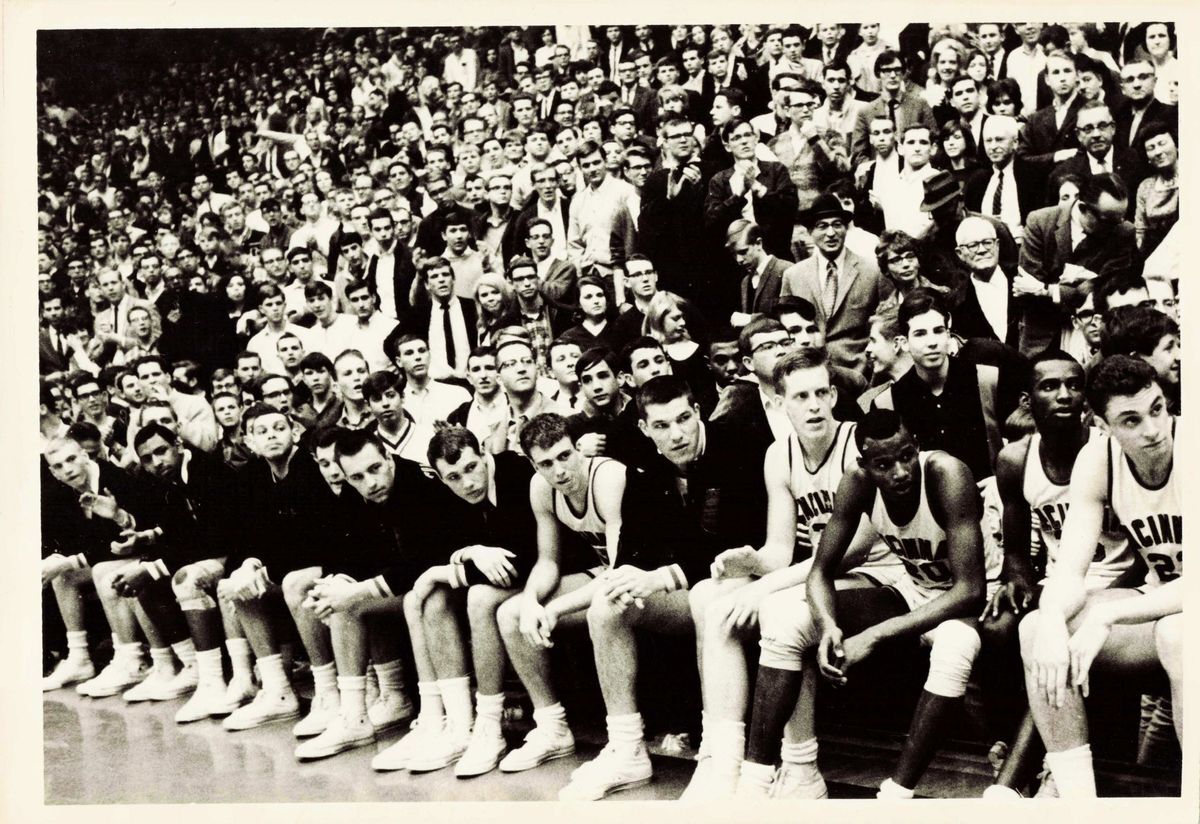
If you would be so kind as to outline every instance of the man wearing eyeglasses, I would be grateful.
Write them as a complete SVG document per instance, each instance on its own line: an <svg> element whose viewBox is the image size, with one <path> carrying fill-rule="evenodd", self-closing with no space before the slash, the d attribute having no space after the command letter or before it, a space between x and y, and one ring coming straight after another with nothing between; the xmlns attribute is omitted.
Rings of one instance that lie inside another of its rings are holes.
<svg viewBox="0 0 1200 824"><path fill-rule="evenodd" d="M859 111L855 122L851 147L851 156L855 166L873 156L869 140L869 128L872 120L882 117L893 121L896 134L902 134L909 125L920 123L928 126L931 134L936 132L937 124L932 111L919 88L910 88L905 77L902 56L897 52L889 49L880 53L875 62L875 74L880 79L881 95Z"/></svg>
<svg viewBox="0 0 1200 824"><path fill-rule="evenodd" d="M546 230L550 236L549 255L556 259L566 259L566 241L569 222L569 199L561 194L559 187L559 175L554 164L538 162L530 165L528 175L537 198L532 198L508 224L501 242L501 252L506 266L512 258L530 251L525 245L532 220L545 220L549 225Z"/></svg>
<svg viewBox="0 0 1200 824"><path fill-rule="evenodd" d="M1138 145L1137 137L1144 127L1155 122L1163 122L1176 127L1178 120L1177 107L1163 103L1155 97L1156 73L1154 64L1148 60L1132 60L1121 68L1121 90L1124 96L1114 111L1116 126L1113 140L1118 146L1131 147Z"/></svg>
<svg viewBox="0 0 1200 824"><path fill-rule="evenodd" d="M966 217L958 227L956 235L958 257L970 274L962 303L955 309L953 326L955 333L965 338L982 338L1000 341L1015 347L1019 339L1018 310L1014 302L1009 275L999 267L999 247L995 229L988 221L978 217Z"/></svg>
<svg viewBox="0 0 1200 824"><path fill-rule="evenodd" d="M762 227L764 246L769 253L784 259L792 259L790 244L798 209L798 193L787 166L780 162L759 160L757 156L758 132L749 122L739 119L731 119L721 129L722 140L733 159L732 166L718 173L710 180L705 204L705 228L715 238L723 237L734 220L742 217Z"/></svg>
<svg viewBox="0 0 1200 824"><path fill-rule="evenodd" d="M1090 281L1107 272L1131 265L1135 261L1136 249L1134 226L1126 220L1129 194L1123 182L1115 174L1104 173L1084 178L1076 202L1035 210L1027 218L1018 271L1012 282L1013 293L1020 299L1022 317L1019 349L1025 354L1039 351L1058 339L1067 328L1072 311L1081 304Z"/></svg>
<svg viewBox="0 0 1200 824"><path fill-rule="evenodd" d="M799 210L807 209L824 186L836 176L849 170L849 159L844 142L837 131L820 129L814 119L814 114L825 99L825 90L813 80L801 81L798 88L787 95L787 110L792 122L789 129L771 140L768 147L787 168L797 189Z"/></svg>
<svg viewBox="0 0 1200 824"><path fill-rule="evenodd" d="M1068 175L1084 178L1101 173L1114 173L1121 178L1129 192L1135 192L1144 175L1139 158L1133 149L1114 142L1116 124L1108 106L1100 101L1090 101L1081 106L1076 116L1076 131L1080 147L1076 154L1055 166L1049 182L1046 202L1051 202L1050 193L1056 196L1062 179ZM1126 217L1132 217L1136 199L1130 197Z"/></svg>

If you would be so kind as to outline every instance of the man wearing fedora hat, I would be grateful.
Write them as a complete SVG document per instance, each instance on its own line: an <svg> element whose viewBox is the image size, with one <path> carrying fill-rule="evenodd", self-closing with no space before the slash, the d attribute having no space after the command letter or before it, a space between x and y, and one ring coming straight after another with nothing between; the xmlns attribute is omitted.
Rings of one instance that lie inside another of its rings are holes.
<svg viewBox="0 0 1200 824"><path fill-rule="evenodd" d="M815 254L792 266L784 273L781 296L797 295L816 306L819 325L825 329L825 341L832 361L838 366L860 372L866 368L865 350L869 332L869 320L879 303L893 291L890 281L882 277L875 262L857 255L845 248L846 233L853 216L834 195L821 194L803 215L804 223L813 238Z"/></svg>
<svg viewBox="0 0 1200 824"><path fill-rule="evenodd" d="M930 214L933 224L922 240L919 271L937 285L953 287L963 282L967 273L957 254L956 232L960 223L968 216L979 216L993 225L997 234L1000 268L1011 272L1018 261L1018 250L1009 228L999 218L970 211L966 208L961 183L949 171L941 171L924 180L924 196L919 209Z"/></svg>

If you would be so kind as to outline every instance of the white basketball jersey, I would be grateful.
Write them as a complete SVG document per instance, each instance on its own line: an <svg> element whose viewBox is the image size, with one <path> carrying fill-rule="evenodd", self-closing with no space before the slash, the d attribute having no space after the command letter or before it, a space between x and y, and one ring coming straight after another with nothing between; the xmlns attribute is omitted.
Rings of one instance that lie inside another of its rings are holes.
<svg viewBox="0 0 1200 824"><path fill-rule="evenodd" d="M1130 542L1142 555L1148 567L1147 586L1156 586L1179 577L1183 574L1182 544L1183 536L1182 492L1177 483L1173 455L1171 468L1165 481L1159 487L1149 487L1138 478L1131 462L1111 436L1108 447L1108 500ZM1179 441L1177 433L1174 443L1178 447Z"/></svg>
<svg viewBox="0 0 1200 824"><path fill-rule="evenodd" d="M1046 578L1050 576L1056 563L1063 526L1069 506L1069 484L1058 485L1049 479L1040 458L1041 434L1036 432L1031 435L1023 476L1023 495L1030 507L1033 518L1033 527L1046 549ZM1086 586L1089 591L1107 588L1129 569L1134 560L1133 551L1110 506L1106 506L1102 531L1086 575ZM1089 432L1089 442L1105 436L1097 429L1091 428Z"/></svg>
<svg viewBox="0 0 1200 824"><path fill-rule="evenodd" d="M605 522L596 509L594 497L595 474L599 466L611 460L607 458L590 458L589 462L588 477L588 485L585 510L582 514L576 515L566 497L555 489L553 498L555 515L565 527L581 535L597 555L602 564L608 568L615 560L608 557L605 527Z"/></svg>
<svg viewBox="0 0 1200 824"><path fill-rule="evenodd" d="M918 588L929 591L942 591L950 588L954 582L950 565L946 532L935 519L928 503L928 481L926 466L929 452L920 452L919 459L921 482L920 500L916 513L906 524L900 525L893 522L886 509L881 494L876 494L870 518L872 524L887 547L901 560L909 577Z"/></svg>

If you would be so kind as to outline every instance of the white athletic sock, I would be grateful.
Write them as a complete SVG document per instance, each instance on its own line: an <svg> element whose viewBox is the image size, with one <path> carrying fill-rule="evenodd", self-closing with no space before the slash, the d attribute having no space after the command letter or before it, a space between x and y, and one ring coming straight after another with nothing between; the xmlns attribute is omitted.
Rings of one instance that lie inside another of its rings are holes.
<svg viewBox="0 0 1200 824"><path fill-rule="evenodd" d="M439 688L446 715L452 728L456 734L465 735L470 731L473 720L473 704L471 699L470 682L468 677L464 676L459 678L443 679L436 682Z"/></svg>
<svg viewBox="0 0 1200 824"><path fill-rule="evenodd" d="M772 784L776 770L772 764L761 764L743 760L741 766L739 783L746 783L756 788L766 789Z"/></svg>
<svg viewBox="0 0 1200 824"><path fill-rule="evenodd" d="M252 656L249 642L244 638L228 638L225 644L231 660L233 680L243 679L250 682L252 676Z"/></svg>
<svg viewBox="0 0 1200 824"><path fill-rule="evenodd" d="M644 742L644 726L643 719L640 713L637 712L618 716L606 716L606 724L610 743L624 753L631 753L637 750Z"/></svg>
<svg viewBox="0 0 1200 824"><path fill-rule="evenodd" d="M435 681L428 682L418 682L418 693L420 697L420 706L419 717L422 726L439 724L445 713L439 684Z"/></svg>
<svg viewBox="0 0 1200 824"><path fill-rule="evenodd" d="M534 709L533 714L535 725L557 735L562 735L569 731L565 715L565 710L559 702L541 709Z"/></svg>
<svg viewBox="0 0 1200 824"><path fill-rule="evenodd" d="M894 800L905 799L912 799L914 795L914 790L903 787L895 782L889 776L881 785L876 797L883 799L890 799Z"/></svg>
<svg viewBox="0 0 1200 824"><path fill-rule="evenodd" d="M373 669L377 677L380 694L403 692L404 688L402 665L401 661L397 659L392 661L374 664Z"/></svg>
<svg viewBox="0 0 1200 824"><path fill-rule="evenodd" d="M222 663L221 649L217 649L196 651L195 658L198 670L199 686L216 686L225 687Z"/></svg>
<svg viewBox="0 0 1200 824"><path fill-rule="evenodd" d="M68 653L67 659L73 663L82 663L91 661L88 648L87 637L87 631L68 631L66 634L67 639Z"/></svg>
<svg viewBox="0 0 1200 824"><path fill-rule="evenodd" d="M150 654L154 672L172 676L176 672L174 664L175 659L174 655L169 647L163 648L150 648Z"/></svg>
<svg viewBox="0 0 1200 824"><path fill-rule="evenodd" d="M311 667L314 684L315 695L320 696L340 690L335 664L332 662L324 665ZM365 696L365 676L362 684Z"/></svg>
<svg viewBox="0 0 1200 824"><path fill-rule="evenodd" d="M743 762L745 750L745 722L722 719L713 719L710 723L710 730L708 734L711 740L709 751L713 758L719 760L728 765L735 765Z"/></svg>
<svg viewBox="0 0 1200 824"><path fill-rule="evenodd" d="M114 657L119 655L122 661L131 666L138 666L144 659L144 649L142 644L138 642L131 642L127 644L121 642L115 650Z"/></svg>
<svg viewBox="0 0 1200 824"><path fill-rule="evenodd" d="M196 651L192 640L189 638L172 644L171 648L174 652L176 656L184 667L194 666L196 659Z"/></svg>
<svg viewBox="0 0 1200 824"><path fill-rule="evenodd" d="M279 653L258 658L258 667L264 690L280 693L290 693L292 689L285 670L283 659Z"/></svg>
<svg viewBox="0 0 1200 824"><path fill-rule="evenodd" d="M340 695L340 711L344 720L354 722L361 721L366 715L366 676L335 676L337 689Z"/></svg>
<svg viewBox="0 0 1200 824"><path fill-rule="evenodd" d="M1062 798L1097 798L1092 755L1089 743L1065 751L1047 753L1046 760Z"/></svg>
<svg viewBox="0 0 1200 824"><path fill-rule="evenodd" d="M504 694L484 695L476 692L476 728L486 724L493 727L498 734L501 729L504 700Z"/></svg>
<svg viewBox="0 0 1200 824"><path fill-rule="evenodd" d="M781 750L781 762L796 765L815 765L817 761L818 747L818 742L815 737L803 742L790 742L784 739Z"/></svg>

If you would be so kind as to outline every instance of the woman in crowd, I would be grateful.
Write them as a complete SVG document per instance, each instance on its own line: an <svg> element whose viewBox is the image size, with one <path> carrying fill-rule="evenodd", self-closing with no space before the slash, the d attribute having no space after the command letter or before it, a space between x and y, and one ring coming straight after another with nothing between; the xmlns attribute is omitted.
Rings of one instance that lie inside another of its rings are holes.
<svg viewBox="0 0 1200 824"><path fill-rule="evenodd" d="M642 333L659 341L671 362L673 374L685 379L691 387L705 417L715 408L717 397L716 387L704 350L692 337L687 327L681 299L673 293L661 290L651 299L643 322Z"/></svg>
<svg viewBox="0 0 1200 824"><path fill-rule="evenodd" d="M480 346L495 346L497 332L506 327L519 324L518 306L515 293L510 283L501 275L493 273L484 273L476 283L474 298L476 304L478 341Z"/></svg>
<svg viewBox="0 0 1200 824"><path fill-rule="evenodd" d="M1144 256L1148 256L1154 251L1178 218L1179 207L1178 148L1174 133L1169 126L1157 122L1142 130L1138 148L1148 168L1153 169L1153 174L1145 179L1139 186L1136 194L1135 227L1138 246Z"/></svg>
<svg viewBox="0 0 1200 824"><path fill-rule="evenodd" d="M578 282L579 308L576 316L579 322L565 332L563 336L579 344L581 352L599 345L615 351L614 322L617 316L617 310L605 281L598 277L590 275L579 278Z"/></svg>

